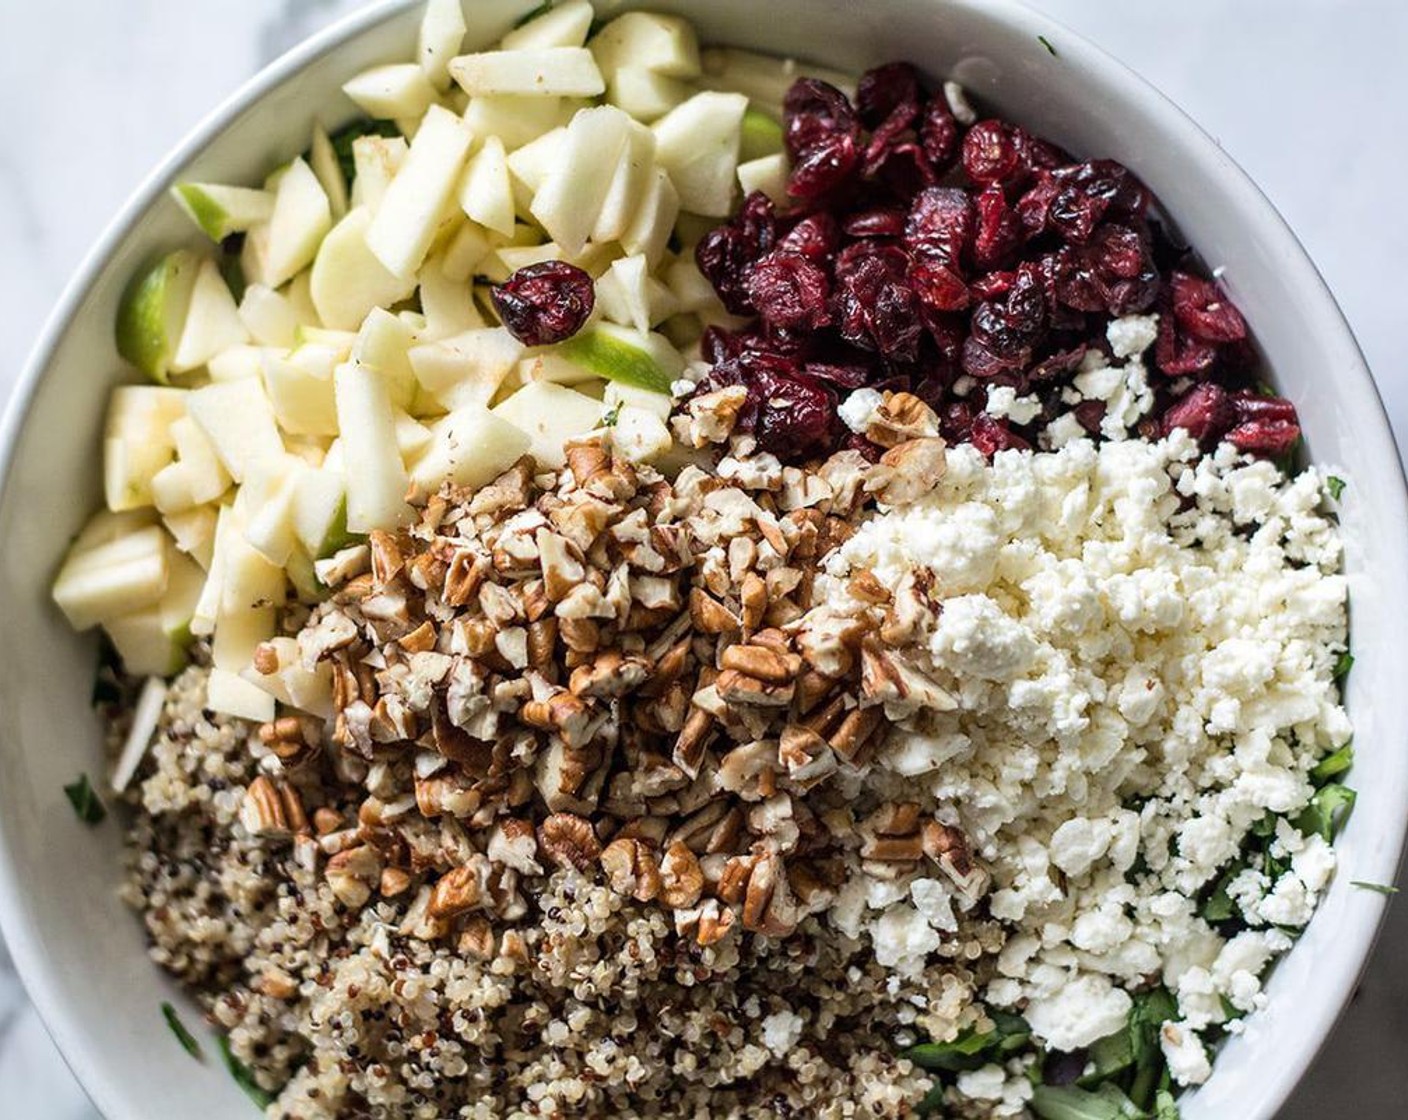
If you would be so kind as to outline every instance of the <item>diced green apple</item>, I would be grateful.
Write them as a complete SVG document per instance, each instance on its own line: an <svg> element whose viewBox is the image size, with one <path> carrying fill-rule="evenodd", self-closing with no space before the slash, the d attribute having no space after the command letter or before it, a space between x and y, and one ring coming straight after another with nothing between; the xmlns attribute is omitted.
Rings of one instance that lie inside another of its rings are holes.
<svg viewBox="0 0 1408 1120"><path fill-rule="evenodd" d="M277 424L283 431L297 435L335 435L339 433L331 376L318 376L286 357L280 357L274 350L265 353L263 368L264 385Z"/></svg>
<svg viewBox="0 0 1408 1120"><path fill-rule="evenodd" d="M718 304L717 294L711 283L702 273L691 255L683 255L670 263L664 271L665 282L677 301L677 312L693 312Z"/></svg>
<svg viewBox="0 0 1408 1120"><path fill-rule="evenodd" d="M701 55L702 70L701 83L706 88L740 93L751 99L760 110L780 118L782 105L788 91L797 79L804 76L821 78L851 97L855 91L854 79L848 74L808 64L800 64L793 59L764 54L737 48L708 48Z"/></svg>
<svg viewBox="0 0 1408 1120"><path fill-rule="evenodd" d="M608 79L608 101L624 110L637 120L647 124L656 120L687 99L693 90L685 82L639 66L627 65L617 68Z"/></svg>
<svg viewBox="0 0 1408 1120"><path fill-rule="evenodd" d="M260 346L286 348L293 346L302 323L291 301L283 294L264 285L255 283L247 286L239 305L239 315L252 338Z"/></svg>
<svg viewBox="0 0 1408 1120"><path fill-rule="evenodd" d="M248 720L257 723L268 722L274 718L276 711L276 702L273 696L233 672L217 668L212 670L207 682L206 706L214 712Z"/></svg>
<svg viewBox="0 0 1408 1120"><path fill-rule="evenodd" d="M217 620L211 647L211 659L215 668L237 674L250 665L255 651L259 645L273 637L276 631L276 615L273 607L257 607L251 609L221 614Z"/></svg>
<svg viewBox="0 0 1408 1120"><path fill-rule="evenodd" d="M441 266L447 278L467 283L474 277L479 266L489 254L492 247L487 233L474 220L462 222L447 244L443 256Z"/></svg>
<svg viewBox="0 0 1408 1120"><path fill-rule="evenodd" d="M184 416L188 394L181 390L149 386L121 386L114 390L109 402L104 438L104 488L107 507L116 512L153 504L152 483L154 476L169 464L175 455L176 446L170 430L174 422Z"/></svg>
<svg viewBox="0 0 1408 1120"><path fill-rule="evenodd" d="M393 178L404 162L409 150L408 142L402 137L363 136L355 140L352 145L355 175L350 200L350 207L364 206L373 213L377 210Z"/></svg>
<svg viewBox="0 0 1408 1120"><path fill-rule="evenodd" d="M409 520L412 511L405 498L408 478L395 442L395 422L386 382L375 370L349 363L338 367L334 377L338 421L344 452L344 465L347 488L347 524L350 531L362 533L377 529L390 529Z"/></svg>
<svg viewBox="0 0 1408 1120"><path fill-rule="evenodd" d="M405 462L409 463L421 455L432 441L431 430L404 411L395 410L395 437L398 450Z"/></svg>
<svg viewBox="0 0 1408 1120"><path fill-rule="evenodd" d="M402 63L376 66L361 73L344 84L343 92L373 119L418 118L436 101L436 90L421 66L415 63Z"/></svg>
<svg viewBox="0 0 1408 1120"><path fill-rule="evenodd" d="M505 35L499 44L505 51L557 48L580 48L585 44L594 16L592 5L585 0L567 0L567 2L556 4L543 14L532 19Z"/></svg>
<svg viewBox="0 0 1408 1120"><path fill-rule="evenodd" d="M729 214L734 193L742 120L748 104L743 95L707 91L696 94L652 125L656 139L656 160L669 174L679 194L681 209L710 217L725 217Z"/></svg>
<svg viewBox="0 0 1408 1120"><path fill-rule="evenodd" d="M579 111L567 127L561 146L533 198L531 212L553 240L570 256L580 253L597 222L626 148L633 122L628 115L611 105Z"/></svg>
<svg viewBox="0 0 1408 1120"><path fill-rule="evenodd" d="M388 269L368 245L368 232L372 224L371 213L364 207L357 207L349 212L324 238L311 270L310 293L319 318L329 328L356 331L372 309L388 307L410 296L415 290L415 279L399 277Z"/></svg>
<svg viewBox="0 0 1408 1120"><path fill-rule="evenodd" d="M187 403L188 412L210 440L222 464L235 481L242 481L245 464L256 457L282 454L284 449L270 401L260 379L244 379L217 383L190 392Z"/></svg>
<svg viewBox="0 0 1408 1120"><path fill-rule="evenodd" d="M351 351L351 357L355 362L378 371L386 381L391 402L397 408L407 409L415 399L416 382L408 351L417 343L417 331L407 319L375 307L363 322Z"/></svg>
<svg viewBox="0 0 1408 1120"><path fill-rule="evenodd" d="M629 460L635 463L654 462L673 447L673 439L664 420L654 412L644 408L623 404L618 411L615 423L611 429L612 446Z"/></svg>
<svg viewBox="0 0 1408 1120"><path fill-rule="evenodd" d="M668 173L658 165L653 171L653 181L647 190L634 219L620 239L623 249L629 254L641 254L655 267L666 248L680 212L680 197Z"/></svg>
<svg viewBox="0 0 1408 1120"><path fill-rule="evenodd" d="M331 352L337 361L345 360L350 354L357 337L356 330L346 330L315 326L304 326L299 329L297 340L299 349L306 347L315 347L323 351Z"/></svg>
<svg viewBox="0 0 1408 1120"><path fill-rule="evenodd" d="M323 238L332 227L331 207L327 194L307 163L301 157L294 160L278 179L274 212L267 227L254 227L246 241L246 248L255 243L255 249L242 255L246 279L273 288L280 287L313 262Z"/></svg>
<svg viewBox="0 0 1408 1120"><path fill-rule="evenodd" d="M504 144L498 136L491 135L485 138L481 147L469 162L460 191L460 204L467 216L484 227L506 236L512 236L515 222L514 199Z"/></svg>
<svg viewBox="0 0 1408 1120"><path fill-rule="evenodd" d="M474 302L471 283L452 279L445 273L441 257L433 256L426 261L419 274L419 286L421 309L427 321L420 338L428 342L457 335L471 329L482 328L485 323Z"/></svg>
<svg viewBox="0 0 1408 1120"><path fill-rule="evenodd" d="M185 319L171 364L172 373L180 373L200 368L216 355L231 347L248 343L249 334L239 314L237 306L226 282L215 262L207 259L198 269Z"/></svg>
<svg viewBox="0 0 1408 1120"><path fill-rule="evenodd" d="M676 349L661 334L636 331L609 322L599 322L560 344L558 349L568 359L592 371L599 377L656 392L668 392L672 382L678 378L684 367L684 360Z"/></svg>
<svg viewBox="0 0 1408 1120"><path fill-rule="evenodd" d="M301 473L296 480L293 507L294 531L303 550L314 559L326 557L350 543L351 539L346 526L346 486L341 474L325 468Z"/></svg>
<svg viewBox="0 0 1408 1120"><path fill-rule="evenodd" d="M190 417L184 417L172 424L171 434L177 448L177 461L163 468L151 480L151 490L154 503L164 515L178 514L218 499L228 489L231 480L204 431Z"/></svg>
<svg viewBox="0 0 1408 1120"><path fill-rule="evenodd" d="M262 460L253 465L237 500L244 517L243 538L266 560L282 570L297 541L294 523L295 493L298 479L313 469L294 456L285 455L276 459Z"/></svg>
<svg viewBox="0 0 1408 1120"><path fill-rule="evenodd" d="M165 256L147 271L139 276L125 294L120 305L116 325L116 340L119 354L160 384L167 382L202 261L196 254L187 250L179 250Z"/></svg>
<svg viewBox="0 0 1408 1120"><path fill-rule="evenodd" d="M169 539L161 526L151 525L107 542L70 552L55 581L52 591L53 598L75 629L83 630L104 620L155 604L165 590L169 572Z"/></svg>
<svg viewBox="0 0 1408 1120"><path fill-rule="evenodd" d="M482 96L471 99L464 113L464 122L475 137L498 137L507 151L515 150L565 123L566 114L562 98L533 96Z"/></svg>
<svg viewBox="0 0 1408 1120"><path fill-rule="evenodd" d="M156 515L150 507L119 512L102 509L95 513L71 542L68 555L75 556L98 546L111 543L140 530L156 524Z"/></svg>
<svg viewBox="0 0 1408 1120"><path fill-rule="evenodd" d="M272 563L245 538L246 525L242 512L235 510L228 531L221 533L217 530L216 546L221 554L216 568L219 574L219 596L215 627L218 633L219 620L252 610L282 605L286 596L286 581L281 567Z"/></svg>
<svg viewBox="0 0 1408 1120"><path fill-rule="evenodd" d="M784 153L776 153L738 164L737 175L741 189L745 197L755 191L761 191L780 206L788 201L786 189L791 165Z"/></svg>
<svg viewBox="0 0 1408 1120"><path fill-rule="evenodd" d="M648 263L642 254L617 259L596 283L597 302L605 319L623 326L631 326L643 334L679 310L677 299L669 289L651 275Z"/></svg>
<svg viewBox="0 0 1408 1120"><path fill-rule="evenodd" d="M591 39L589 46L601 70L610 76L623 66L639 67L674 78L693 78L700 74L700 55L694 31L690 23L679 17L640 12L628 12L614 19Z"/></svg>
<svg viewBox="0 0 1408 1120"><path fill-rule="evenodd" d="M274 195L269 191L209 183L179 183L171 189L171 195L199 228L217 244L234 233L242 232L271 218L274 207Z"/></svg>
<svg viewBox="0 0 1408 1120"><path fill-rule="evenodd" d="M213 382L225 382L260 377L261 373L264 347L251 345L243 345L230 348L212 357L205 368Z"/></svg>
<svg viewBox="0 0 1408 1120"><path fill-rule="evenodd" d="M783 129L774 116L751 107L745 112L741 126L740 149L740 160L746 162L781 153L784 147Z"/></svg>
<svg viewBox="0 0 1408 1120"><path fill-rule="evenodd" d="M556 47L542 49L493 51L463 55L451 60L450 75L471 96L595 97L605 92L605 83L591 52L584 48Z"/></svg>
<svg viewBox="0 0 1408 1120"><path fill-rule="evenodd" d="M603 399L608 409L618 406L640 409L652 413L663 421L669 419L673 406L673 398L667 393L661 393L615 381L606 383Z"/></svg>
<svg viewBox="0 0 1408 1120"><path fill-rule="evenodd" d="M460 0L429 0L419 30L417 53L420 66L431 85L437 90L445 90L450 84L448 67L450 60L460 53L466 30L466 25Z"/></svg>
<svg viewBox="0 0 1408 1120"><path fill-rule="evenodd" d="M296 598L300 602L310 606L315 605L326 597L327 589L318 579L314 562L300 547L293 550L285 564L285 571Z"/></svg>
<svg viewBox="0 0 1408 1120"><path fill-rule="evenodd" d="M561 126L542 134L537 138L514 151L506 159L513 181L523 186L531 195L539 189L558 162L567 132L566 126Z"/></svg>
<svg viewBox="0 0 1408 1120"><path fill-rule="evenodd" d="M654 135L651 129L637 121L631 120L627 132L627 138L591 233L591 240L601 243L619 240L634 220L653 181L655 145Z"/></svg>
<svg viewBox="0 0 1408 1120"><path fill-rule="evenodd" d="M437 342L413 347L408 355L418 383L449 411L472 404L489 405L508 374L523 354L523 346L502 327L471 330Z"/></svg>
<svg viewBox="0 0 1408 1120"><path fill-rule="evenodd" d="M272 695L276 701L323 719L331 718L335 713L331 661L321 661L313 671L303 666L296 639L277 635L264 644L277 658L277 668L271 674L262 674L251 665L240 670L240 675L248 682Z"/></svg>
<svg viewBox="0 0 1408 1120"><path fill-rule="evenodd" d="M346 214L349 208L349 191L347 182L335 149L325 129L319 124L315 123L310 143L309 158L310 167L328 198L332 220L336 222Z"/></svg>
<svg viewBox="0 0 1408 1120"><path fill-rule="evenodd" d="M411 473L411 482L417 495L431 495L447 482L457 486L477 487L486 484L509 467L529 449L530 437L515 425L480 405L471 404L455 410L431 426L432 441L417 461Z"/></svg>
<svg viewBox="0 0 1408 1120"><path fill-rule="evenodd" d="M162 521L173 538L178 549L188 555L207 572L212 562L215 531L218 517L216 508L210 505L196 507L182 512L163 515Z"/></svg>
<svg viewBox="0 0 1408 1120"><path fill-rule="evenodd" d="M447 206L464 168L472 137L459 118L439 106L431 107L414 139L405 161L391 182L366 233L366 244L389 272L404 278L412 277L422 263L434 239Z"/></svg>
<svg viewBox="0 0 1408 1120"><path fill-rule="evenodd" d="M527 434L530 440L529 450L541 469L559 469L565 464L564 445L567 440L587 434L598 426L605 410L601 402L582 393L550 382L534 382L524 386L492 410L494 414Z"/></svg>
<svg viewBox="0 0 1408 1120"><path fill-rule="evenodd" d="M132 675L170 677L185 667L191 636L190 624L204 580L204 572L186 556L171 555L167 588L155 605L104 621L103 626L119 655L127 672Z"/></svg>

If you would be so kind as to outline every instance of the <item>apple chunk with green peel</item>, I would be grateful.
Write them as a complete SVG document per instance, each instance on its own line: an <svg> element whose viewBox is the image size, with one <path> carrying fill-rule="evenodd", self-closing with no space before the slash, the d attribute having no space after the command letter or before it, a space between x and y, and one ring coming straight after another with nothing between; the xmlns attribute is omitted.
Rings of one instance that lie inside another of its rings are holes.
<svg viewBox="0 0 1408 1120"><path fill-rule="evenodd" d="M172 371L172 362L181 336L195 283L202 261L198 255L187 250L179 250L167 255L136 278L122 298L116 322L116 343L120 355L158 383L166 383Z"/></svg>
<svg viewBox="0 0 1408 1120"><path fill-rule="evenodd" d="M642 332L607 322L600 322L559 344L557 349L562 356L602 378L658 393L667 393L684 368L684 359L665 337L655 332Z"/></svg>
<svg viewBox="0 0 1408 1120"><path fill-rule="evenodd" d="M168 557L169 569L167 586L157 603L149 607L105 620L103 626L117 651L127 672L136 676L172 676L186 666L192 635L190 624L206 577L199 566L187 557L173 551Z"/></svg>
<svg viewBox="0 0 1408 1120"><path fill-rule="evenodd" d="M208 183L190 182L178 184L171 189L171 195L192 220L213 242L220 243L234 233L243 232L272 218L275 196L270 191Z"/></svg>
<svg viewBox="0 0 1408 1120"><path fill-rule="evenodd" d="M215 262L207 259L200 265L177 346L171 361L172 373L183 373L203 367L211 358L225 350L248 342L249 335L227 284Z"/></svg>

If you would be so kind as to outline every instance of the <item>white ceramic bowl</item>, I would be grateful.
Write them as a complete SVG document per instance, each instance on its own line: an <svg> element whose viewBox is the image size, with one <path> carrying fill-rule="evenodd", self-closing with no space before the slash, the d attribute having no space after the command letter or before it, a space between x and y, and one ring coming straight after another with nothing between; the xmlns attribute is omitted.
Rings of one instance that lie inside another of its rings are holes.
<svg viewBox="0 0 1408 1120"><path fill-rule="evenodd" d="M1186 1104L1186 1120L1268 1119L1293 1089L1351 993L1385 908L1382 896L1349 887L1350 880L1393 882L1408 813L1408 757L1400 743L1408 718L1408 659L1400 630L1408 608L1408 509L1399 462L1376 391L1350 332L1316 271L1273 208L1215 143L1151 88L1077 35L1007 0L768 0L765 20L755 0L664 0L649 6L688 14L705 40L790 54L853 70L894 58L910 58L934 75L952 75L1002 112L1078 153L1121 159L1154 189L1184 234L1224 276L1264 350L1278 387L1298 404L1314 459L1335 464L1350 480L1344 504L1356 661L1348 698L1356 726L1358 806L1339 846L1342 871L1302 941L1275 973L1270 1004L1220 1056L1213 1079ZM78 1077L109 1120L246 1120L251 1106L213 1059L201 1066L182 1054L161 1021L159 1003L180 998L146 957L140 924L115 896L122 865L120 824L112 818L94 832L77 824L60 788L81 771L101 771L99 728L88 707L95 643L71 633L48 599L48 584L70 537L100 499L98 441L107 389L124 376L111 337L118 295L139 262L197 236L164 193L179 178L245 182L303 147L315 114L331 124L352 112L337 90L343 80L372 63L411 57L420 4L391 0L347 19L267 69L203 123L136 194L84 265L57 308L10 403L0 442L4 478L0 501L0 618L5 619L7 660L0 682L0 909L5 935L37 1006ZM490 43L537 0L473 0L469 45Z"/></svg>

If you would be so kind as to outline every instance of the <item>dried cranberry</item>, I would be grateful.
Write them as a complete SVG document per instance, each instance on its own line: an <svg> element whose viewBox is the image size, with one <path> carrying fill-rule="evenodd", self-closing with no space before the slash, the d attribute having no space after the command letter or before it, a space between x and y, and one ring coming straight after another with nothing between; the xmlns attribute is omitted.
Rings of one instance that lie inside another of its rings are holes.
<svg viewBox="0 0 1408 1120"><path fill-rule="evenodd" d="M777 249L756 261L747 275L746 285L751 302L758 313L769 325L786 329L818 329L829 322L828 302L830 286L826 271L805 254Z"/></svg>
<svg viewBox="0 0 1408 1120"><path fill-rule="evenodd" d="M1101 431L1101 426L1107 412L1107 405L1105 401L1097 400L1086 400L1078 403L1071 410L1077 421L1086 432L1091 435L1099 435Z"/></svg>
<svg viewBox="0 0 1408 1120"><path fill-rule="evenodd" d="M1016 210L1027 237L1031 238L1046 232L1048 227L1050 206L1061 190L1060 182L1049 172L1043 172L1038 175L1036 182L1021 197L1017 203Z"/></svg>
<svg viewBox="0 0 1408 1120"><path fill-rule="evenodd" d="M845 234L855 238L877 237L896 238L903 235L906 223L906 215L903 211L889 207L879 207L852 214L846 218L843 227Z"/></svg>
<svg viewBox="0 0 1408 1120"><path fill-rule="evenodd" d="M1102 222L1115 217L1126 221L1143 216L1148 204L1148 194L1140 182L1121 164L1108 160L1096 160L1059 169L1051 173L1051 181L1058 188L1049 203L1046 215L1050 226L1066 240L1082 244L1088 241Z"/></svg>
<svg viewBox="0 0 1408 1120"><path fill-rule="evenodd" d="M853 151L860 136L860 123L853 108L843 92L828 83L817 79L803 78L793 82L784 99L784 141L789 154L795 162L820 146L839 137L849 137Z"/></svg>
<svg viewBox="0 0 1408 1120"><path fill-rule="evenodd" d="M711 283L726 309L734 314L747 315L753 311L746 289L747 272L752 263L774 246L776 221L771 200L760 191L754 191L745 201L739 213L730 222L710 230L695 247L695 259L700 270Z"/></svg>
<svg viewBox="0 0 1408 1120"><path fill-rule="evenodd" d="M761 370L749 384L750 397L755 398L757 410L752 429L760 449L786 459L802 459L828 453L835 445L839 431L837 394L823 384L803 375L779 376L768 370Z"/></svg>
<svg viewBox="0 0 1408 1120"><path fill-rule="evenodd" d="M818 142L797 158L790 172L786 189L790 197L802 200L815 199L841 186L856 167L860 154L854 139L849 135L838 133Z"/></svg>
<svg viewBox="0 0 1408 1120"><path fill-rule="evenodd" d="M1295 405L1285 398L1264 396L1248 389L1233 394L1232 402L1237 421L1225 438L1243 451L1269 457L1277 457L1290 453L1302 436Z"/></svg>
<svg viewBox="0 0 1408 1120"><path fill-rule="evenodd" d="M962 158L964 169L969 178L979 185L997 184L1004 185L1014 182L1025 172L1022 157L1021 130L1000 120L985 120L974 124L968 131L962 144Z"/></svg>
<svg viewBox="0 0 1408 1120"><path fill-rule="evenodd" d="M942 174L951 168L958 160L963 138L962 128L950 110L943 96L932 98L925 110L919 132L921 145L928 160L935 173Z"/></svg>
<svg viewBox="0 0 1408 1120"><path fill-rule="evenodd" d="M1040 383L1058 378L1077 369L1087 353L1088 347L1082 343L1065 350L1058 350L1039 361L1027 371L1027 379L1033 383Z"/></svg>
<svg viewBox="0 0 1408 1120"><path fill-rule="evenodd" d="M531 346L544 346L563 341L578 332L590 316L594 306L595 292L591 276L576 266L560 261L545 261L518 269L502 283L491 288L491 299L506 329L519 341Z"/></svg>
<svg viewBox="0 0 1408 1120"><path fill-rule="evenodd" d="M1000 298L1010 290L1016 278L1016 270L990 272L972 280L969 286L972 297L982 300L992 300Z"/></svg>
<svg viewBox="0 0 1408 1120"><path fill-rule="evenodd" d="M940 432L945 439L952 443L966 442L969 438L974 421L975 410L968 401L961 399L949 401L938 409Z"/></svg>
<svg viewBox="0 0 1408 1120"><path fill-rule="evenodd" d="M806 216L776 242L778 248L803 254L816 260L827 261L836 250L840 240L840 233L835 218L828 212L823 211Z"/></svg>
<svg viewBox="0 0 1408 1120"><path fill-rule="evenodd" d="M1173 316L1166 314L1161 316L1154 351L1155 364L1160 371L1169 377L1178 377L1202 374L1211 368L1217 358L1217 347L1185 335L1176 328Z"/></svg>
<svg viewBox="0 0 1408 1120"><path fill-rule="evenodd" d="M956 266L975 223L974 205L967 193L959 188L931 187L918 194L913 200L906 223L905 240L912 253L934 256L950 266Z"/></svg>
<svg viewBox="0 0 1408 1120"><path fill-rule="evenodd" d="M911 122L917 113L921 95L919 75L915 67L906 62L892 62L866 71L858 81L855 105L861 119L867 128L878 129L899 111L909 113L905 125Z"/></svg>
<svg viewBox="0 0 1408 1120"><path fill-rule="evenodd" d="M917 192L935 184L937 178L922 149L917 143L910 141L889 146L875 152L873 160L869 155L862 171L866 179L874 181L894 196L905 199L913 197Z"/></svg>
<svg viewBox="0 0 1408 1120"><path fill-rule="evenodd" d="M861 241L848 246L837 258L835 282L837 315L841 337L854 344L900 360L911 360L916 356L923 325L917 312L917 300L906 279L908 256L899 246L873 241Z"/></svg>
<svg viewBox="0 0 1408 1120"><path fill-rule="evenodd" d="M1161 419L1162 434L1167 435L1176 428L1183 428L1206 448L1215 444L1237 421L1236 409L1227 391L1214 383L1200 383L1189 390L1166 410Z"/></svg>
<svg viewBox="0 0 1408 1120"><path fill-rule="evenodd" d="M872 464L878 463L886 450L879 445L874 443L861 434L852 432L848 434L842 442L840 449L859 452L866 460Z"/></svg>
<svg viewBox="0 0 1408 1120"><path fill-rule="evenodd" d="M932 309L943 312L958 311L968 306L970 299L968 286L957 272L945 264L920 258L911 262L908 274L908 280L919 300Z"/></svg>
<svg viewBox="0 0 1408 1120"><path fill-rule="evenodd" d="M982 273L1004 267L1020 245L1022 227L1019 219L1009 206L1001 188L991 184L979 194L976 201L977 219L971 250L974 267Z"/></svg>
<svg viewBox="0 0 1408 1120"><path fill-rule="evenodd" d="M1229 343L1246 339L1247 330L1245 321L1238 310L1215 283L1181 272L1174 272L1169 279L1173 311L1179 327L1194 338L1207 343Z"/></svg>
<svg viewBox="0 0 1408 1120"><path fill-rule="evenodd" d="M989 459L1000 450L1016 449L1023 450L1030 449L1031 444L1015 433L1002 421L996 419L983 412L979 412L973 417L969 438L974 447Z"/></svg>
<svg viewBox="0 0 1408 1120"><path fill-rule="evenodd" d="M1058 256L1056 280L1058 299L1067 305L1081 311L1103 311L1111 315L1120 316L1147 310L1158 296L1159 276L1150 253L1147 235L1133 227L1110 223L1100 227L1087 244L1062 251Z"/></svg>
<svg viewBox="0 0 1408 1120"><path fill-rule="evenodd" d="M871 371L866 366L857 364L846 364L826 362L808 362L803 370L810 376L843 389L853 390L864 386L870 381Z"/></svg>

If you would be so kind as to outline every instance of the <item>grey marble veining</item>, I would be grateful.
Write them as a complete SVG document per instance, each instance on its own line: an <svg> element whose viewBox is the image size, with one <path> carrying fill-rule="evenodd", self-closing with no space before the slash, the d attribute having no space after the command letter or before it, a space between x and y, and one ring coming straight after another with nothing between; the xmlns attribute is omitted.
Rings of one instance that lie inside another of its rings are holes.
<svg viewBox="0 0 1408 1120"><path fill-rule="evenodd" d="M1408 102L1408 73L1401 56L1408 39L1408 7L1395 0L1182 0L1178 3L1133 4L1116 0L1034 0L1036 5L1113 51L1187 109L1258 181L1301 237L1340 300L1370 360L1400 439L1408 438L1408 380L1401 323L1408 290L1393 263L1408 259L1408 225L1394 219L1408 171L1408 145L1380 131ZM6 104L6 144L0 147L0 302L12 340L10 359L0 364L0 399L8 394L22 359L64 283L124 198L172 144L255 69L359 3L352 0L76 0L61 4L0 0L0 103ZM1400 948L1408 942L1408 905L1394 907L1354 1005L1280 1120L1322 1120L1326 1116L1397 1117L1408 1113L1408 965ZM97 1120L30 1011L0 947L0 1097L5 1115L43 1120Z"/></svg>

